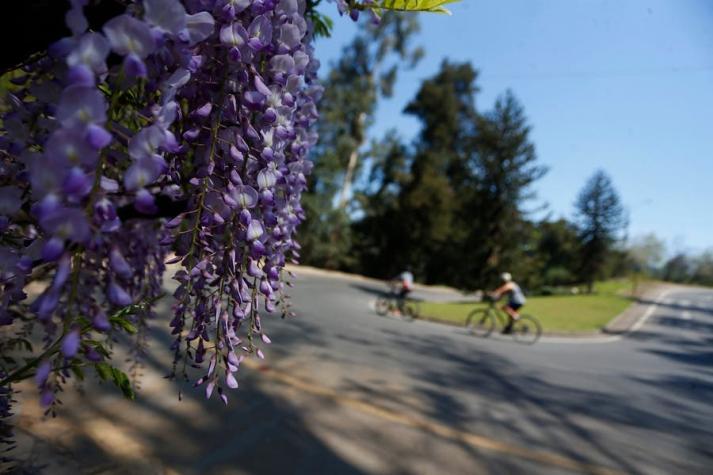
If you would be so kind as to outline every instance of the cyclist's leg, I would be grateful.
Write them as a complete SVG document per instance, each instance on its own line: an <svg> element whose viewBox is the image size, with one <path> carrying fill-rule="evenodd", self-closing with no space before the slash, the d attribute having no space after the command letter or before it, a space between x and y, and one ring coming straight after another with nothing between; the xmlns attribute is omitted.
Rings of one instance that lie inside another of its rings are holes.
<svg viewBox="0 0 713 475"><path fill-rule="evenodd" d="M508 315L510 323L520 318L518 311L522 306L522 305L512 303L508 303L501 308Z"/></svg>
<svg viewBox="0 0 713 475"><path fill-rule="evenodd" d="M398 303L397 301L399 312L400 310L401 314L405 314L405 304L408 293L410 292L409 289L403 288L399 291L398 298Z"/></svg>
<svg viewBox="0 0 713 475"><path fill-rule="evenodd" d="M520 318L518 311L523 305L515 304L510 302L502 307L503 311L508 315L509 320L507 326L504 328L503 333L511 333L514 322Z"/></svg>

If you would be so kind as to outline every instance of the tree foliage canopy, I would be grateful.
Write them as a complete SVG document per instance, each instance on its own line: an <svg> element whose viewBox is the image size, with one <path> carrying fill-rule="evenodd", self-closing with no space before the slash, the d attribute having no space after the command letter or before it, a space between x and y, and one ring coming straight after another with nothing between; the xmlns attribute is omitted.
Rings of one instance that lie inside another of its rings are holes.
<svg viewBox="0 0 713 475"><path fill-rule="evenodd" d="M576 203L577 214L576 216L580 239L582 243L581 268L580 267L581 278L589 284L590 291L594 279L600 277L605 264L605 259L617 237L618 232L623 229L626 223L625 213L618 194L609 176L604 171L599 170L589 179L578 196Z"/></svg>

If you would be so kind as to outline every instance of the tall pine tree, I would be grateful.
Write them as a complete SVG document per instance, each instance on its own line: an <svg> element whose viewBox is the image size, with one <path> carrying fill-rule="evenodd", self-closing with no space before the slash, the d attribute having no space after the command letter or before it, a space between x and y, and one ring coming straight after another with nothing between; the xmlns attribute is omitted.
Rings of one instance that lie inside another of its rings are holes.
<svg viewBox="0 0 713 475"><path fill-rule="evenodd" d="M422 122L421 133L415 142L410 158L406 147L388 160L377 161L383 172L375 176L385 181L379 185L371 185L378 190L366 204L366 217L355 225L362 250L369 249L367 270L377 271L376 266L391 270L409 264L421 280L467 287L478 287L489 284L496 272L505 268L514 271L535 265L531 256L534 251L531 241L532 225L525 220L523 205L531 196L530 185L546 171L538 165L522 108L510 92L496 102L494 110L484 115L477 114L475 102L477 72L469 65L444 62L436 75L424 82L416 96L404 111L415 116ZM399 180L390 179L394 170L398 170Z"/></svg>
<svg viewBox="0 0 713 475"><path fill-rule="evenodd" d="M492 111L477 117L476 132L470 143L467 165L469 189L465 190L461 215L462 223L469 231L461 251L467 258L469 264L467 284L471 286L483 286L495 283L498 274L505 270L517 276L518 266L522 265L527 258L529 231L524 204L534 197L530 186L546 173L546 168L538 164L535 148L529 137L531 129L527 123L523 108L512 92L508 91L498 98Z"/></svg>
<svg viewBox="0 0 713 475"><path fill-rule="evenodd" d="M576 203L576 217L581 245L580 279L587 284L588 293L592 292L594 281L601 276L606 264L606 260L618 235L624 226L626 220L623 206L610 178L604 171L599 170L589 179L579 194Z"/></svg>

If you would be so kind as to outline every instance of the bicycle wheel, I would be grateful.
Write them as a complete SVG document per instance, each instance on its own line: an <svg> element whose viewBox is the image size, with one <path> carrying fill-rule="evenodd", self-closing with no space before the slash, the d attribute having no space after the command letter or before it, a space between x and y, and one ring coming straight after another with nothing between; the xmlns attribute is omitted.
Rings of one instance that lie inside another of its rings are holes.
<svg viewBox="0 0 713 475"><path fill-rule="evenodd" d="M410 317L408 318L414 319L419 318L420 314L420 302L413 300L407 300L404 306L404 310L405 316Z"/></svg>
<svg viewBox="0 0 713 475"><path fill-rule="evenodd" d="M375 310L377 314L381 316L385 316L388 312L390 307L390 300L384 297L378 297L375 303Z"/></svg>
<svg viewBox="0 0 713 475"><path fill-rule="evenodd" d="M512 332L515 341L525 344L533 344L539 340L542 330L540 323L535 317L528 315L521 315L520 318L513 323Z"/></svg>
<svg viewBox="0 0 713 475"><path fill-rule="evenodd" d="M489 310L478 309L470 313L467 318L465 326L472 335L483 337L487 337L492 333L496 326L496 322L492 312Z"/></svg>

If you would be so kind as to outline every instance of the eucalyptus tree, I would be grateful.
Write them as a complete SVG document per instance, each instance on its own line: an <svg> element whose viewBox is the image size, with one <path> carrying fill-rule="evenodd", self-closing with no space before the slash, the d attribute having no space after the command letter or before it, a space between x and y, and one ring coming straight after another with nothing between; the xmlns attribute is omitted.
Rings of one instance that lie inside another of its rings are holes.
<svg viewBox="0 0 713 475"><path fill-rule="evenodd" d="M325 91L320 104L319 141L313 150L314 172L311 177L305 203L307 219L300 234L306 262L332 268L343 267L349 263L350 233L350 211L348 206L353 194L353 183L363 161L368 129L373 125L373 116L379 100L392 95L398 76L398 69L414 67L424 52L412 44L419 30L418 18L409 14L386 13L378 24L368 22L363 30L344 48L340 57L332 66L323 82Z"/></svg>

